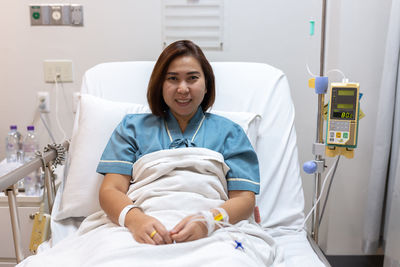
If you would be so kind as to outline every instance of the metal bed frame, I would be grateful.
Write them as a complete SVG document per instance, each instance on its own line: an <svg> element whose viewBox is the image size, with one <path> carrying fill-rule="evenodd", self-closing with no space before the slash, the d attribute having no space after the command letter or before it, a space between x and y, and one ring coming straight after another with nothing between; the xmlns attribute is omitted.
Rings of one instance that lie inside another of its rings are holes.
<svg viewBox="0 0 400 267"><path fill-rule="evenodd" d="M14 246L17 263L21 262L24 258L21 241L21 233L17 209L16 190L15 184L21 179L41 167L44 173L45 187L50 214L54 203L55 191L55 176L54 171L57 165L62 165L65 159L65 153L68 151L70 142L66 141L62 144L54 144L46 146L43 153L37 153L37 157L5 175L0 178L0 191L4 191L8 199L12 230L13 234Z"/></svg>

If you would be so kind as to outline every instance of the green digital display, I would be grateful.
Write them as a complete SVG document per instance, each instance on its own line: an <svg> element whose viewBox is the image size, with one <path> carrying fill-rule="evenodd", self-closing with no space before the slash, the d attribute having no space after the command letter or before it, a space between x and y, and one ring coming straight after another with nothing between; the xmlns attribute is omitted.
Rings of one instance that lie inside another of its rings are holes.
<svg viewBox="0 0 400 267"><path fill-rule="evenodd" d="M354 105L352 104L337 104L337 108L342 109L353 109L354 107Z"/></svg>
<svg viewBox="0 0 400 267"><path fill-rule="evenodd" d="M350 120L354 119L354 117L353 112L333 112L333 117L336 119L350 119Z"/></svg>
<svg viewBox="0 0 400 267"><path fill-rule="evenodd" d="M340 119L354 119L354 115L353 111L347 112L343 112L335 110L334 112L333 110L333 118Z"/></svg>
<svg viewBox="0 0 400 267"><path fill-rule="evenodd" d="M354 96L355 92L354 90L338 90L338 96Z"/></svg>

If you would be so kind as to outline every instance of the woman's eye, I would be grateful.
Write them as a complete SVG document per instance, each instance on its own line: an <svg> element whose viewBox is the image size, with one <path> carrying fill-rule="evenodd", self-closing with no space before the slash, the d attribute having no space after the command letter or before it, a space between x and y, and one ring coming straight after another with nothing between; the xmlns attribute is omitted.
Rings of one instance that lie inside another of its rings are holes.
<svg viewBox="0 0 400 267"><path fill-rule="evenodd" d="M167 81L168 80L174 81L178 79L177 78L173 76L169 76L171 77L167 77Z"/></svg>
<svg viewBox="0 0 400 267"><path fill-rule="evenodd" d="M190 76L189 80L190 79L191 80L195 80L199 78L198 76Z"/></svg>

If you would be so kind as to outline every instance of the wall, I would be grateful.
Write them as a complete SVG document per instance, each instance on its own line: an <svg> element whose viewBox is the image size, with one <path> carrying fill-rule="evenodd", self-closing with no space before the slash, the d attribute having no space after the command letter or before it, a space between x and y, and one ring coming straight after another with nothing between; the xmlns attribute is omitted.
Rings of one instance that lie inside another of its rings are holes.
<svg viewBox="0 0 400 267"><path fill-rule="evenodd" d="M98 63L110 61L155 60L162 49L161 30L161 1L155 0L142 1L134 0L97 1L79 0L71 2L84 5L84 27L30 27L28 4L67 3L71 1L17 1L5 0L2 4L7 7L0 19L0 89L0 139L4 140L10 124L18 124L20 129L34 121L41 139L42 146L48 143L49 139L35 112L37 91L47 91L51 93L51 112L48 116L57 139L61 141L63 137L57 126L55 113L56 91L58 92L59 118L69 137L71 131L73 119L71 110L72 102L72 92L79 91L82 76L85 70ZM328 21L326 70L340 68L351 81L359 81L364 95L361 107L367 116L360 123L359 147L353 160L342 159L335 179L321 230L321 244L328 254L361 254L361 240L363 215L375 125L376 101L379 91L390 0L338 0L328 2ZM314 141L317 97L307 86L310 76L306 69L306 62L314 74L319 74L319 37L321 10L321 0L298 1L294 0L277 1L267 0L225 1L225 39L223 51L205 51L210 61L247 61L264 62L282 69L288 77L296 110L296 124L300 163L312 159L311 146ZM74 66L74 82L65 84L57 90L54 85L44 83L42 62L47 59L72 59ZM310 209L311 197L313 193L313 176L302 173L306 199L306 212ZM311 38L309 34L309 18L314 17L317 22L316 34ZM0 142L0 158L4 158L4 142ZM337 81L342 77L332 72L330 79ZM331 166L332 160L327 159L327 165Z"/></svg>

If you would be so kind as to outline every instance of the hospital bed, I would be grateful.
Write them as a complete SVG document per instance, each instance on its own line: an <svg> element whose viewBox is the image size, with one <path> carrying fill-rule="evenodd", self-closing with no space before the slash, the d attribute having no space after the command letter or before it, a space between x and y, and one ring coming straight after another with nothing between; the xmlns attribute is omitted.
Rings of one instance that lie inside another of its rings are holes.
<svg viewBox="0 0 400 267"><path fill-rule="evenodd" d="M287 78L282 71L266 64L256 63L212 62L216 80L216 101L211 111L228 117L237 122L244 128L257 152L260 164L261 182L260 193L257 197L257 204L260 215L260 224L265 231L270 234L283 250L286 266L330 266L321 251L302 227L304 219L304 199L298 159L294 122L295 112L291 97ZM68 161L64 178L58 190L53 208L51 225L52 239L41 246L40 251L53 246L75 231L83 219L90 214L100 209L98 198L98 191L101 177L95 171L99 159L111 132L126 113L139 113L147 111L146 90L154 62L112 62L97 65L87 71L82 79L81 98L74 126Z"/></svg>

